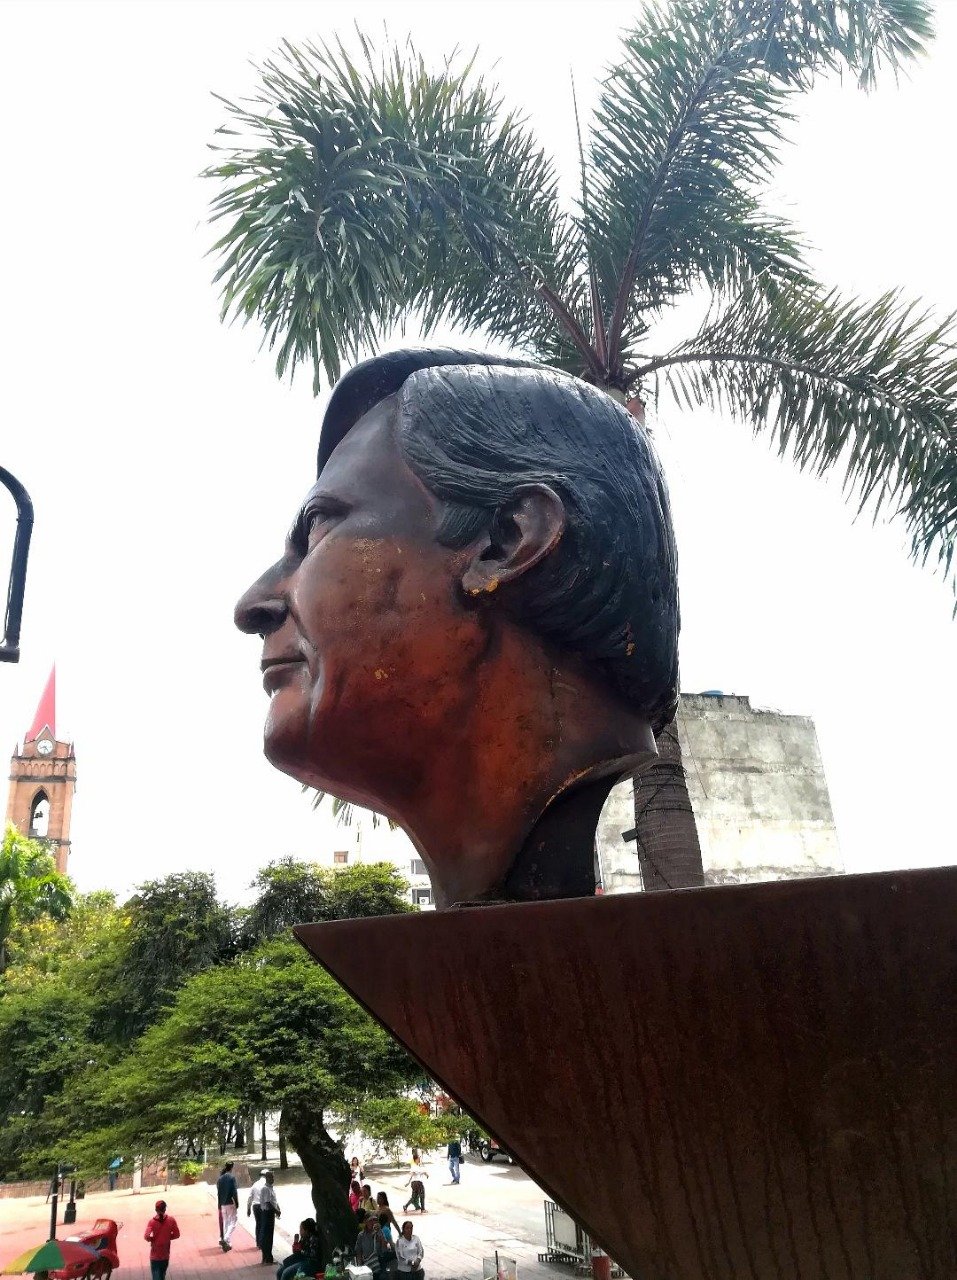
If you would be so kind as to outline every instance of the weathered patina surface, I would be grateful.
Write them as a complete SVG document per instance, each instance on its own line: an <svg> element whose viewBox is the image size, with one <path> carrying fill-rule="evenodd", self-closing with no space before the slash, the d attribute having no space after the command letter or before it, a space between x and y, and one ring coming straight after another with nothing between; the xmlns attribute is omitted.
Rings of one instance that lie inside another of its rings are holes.
<svg viewBox="0 0 957 1280"><path fill-rule="evenodd" d="M297 928L303 943L518 1159L634 1278L654 1280L951 1280L957 1268L957 868L503 906Z"/></svg>
<svg viewBox="0 0 957 1280"><path fill-rule="evenodd" d="M237 625L262 636L264 684L271 695L264 746L274 764L304 782L382 811L404 826L428 865L438 905L484 904L426 915L299 927L299 938L638 1280L943 1280L957 1275L957 1046L955 1042L957 870L603 898L594 897L593 841L598 812L613 781L645 766L676 706L678 614L675 553L664 480L643 431L626 412L592 387L550 372L448 351L409 351L360 365L334 391L322 432L318 474L279 559L237 605Z"/></svg>
<svg viewBox="0 0 957 1280"><path fill-rule="evenodd" d="M612 783L655 758L654 733L673 716L676 704L678 615L675 550L666 490L656 457L640 425L602 392L566 375L462 352L421 350L392 353L357 367L337 385L320 436L319 477L306 498L281 556L237 605L237 625L263 637L264 682L272 697L265 733L266 754L280 768L311 785L388 814L408 832L430 870L437 903L535 899L593 892L594 828Z"/></svg>

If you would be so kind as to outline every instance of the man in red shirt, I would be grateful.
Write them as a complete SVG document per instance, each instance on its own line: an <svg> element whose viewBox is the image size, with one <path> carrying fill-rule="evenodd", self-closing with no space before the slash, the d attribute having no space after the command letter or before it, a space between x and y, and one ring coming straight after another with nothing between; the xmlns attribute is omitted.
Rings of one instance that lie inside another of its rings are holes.
<svg viewBox="0 0 957 1280"><path fill-rule="evenodd" d="M175 1219L166 1212L167 1208L165 1200L158 1200L155 1205L156 1213L148 1224L143 1238L150 1243L150 1263L152 1280L164 1280L169 1263L171 1241L180 1237L180 1232Z"/></svg>

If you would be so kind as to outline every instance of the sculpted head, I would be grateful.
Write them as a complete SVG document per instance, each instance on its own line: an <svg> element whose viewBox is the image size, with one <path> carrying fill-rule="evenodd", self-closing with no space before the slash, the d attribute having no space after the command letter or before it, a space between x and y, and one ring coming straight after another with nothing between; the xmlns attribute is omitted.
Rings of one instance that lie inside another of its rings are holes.
<svg viewBox="0 0 957 1280"><path fill-rule="evenodd" d="M335 387L320 438L318 479L303 503L281 557L246 593L235 611L241 630L262 635L264 683L271 697L265 732L265 753L276 766L304 782L388 814L406 828L430 868L438 903L587 892L592 870L591 832L610 785L654 755L653 734L673 717L676 705L678 612L675 550L666 490L656 457L640 425L604 393L564 374L466 352L420 349L388 354L357 366Z"/></svg>

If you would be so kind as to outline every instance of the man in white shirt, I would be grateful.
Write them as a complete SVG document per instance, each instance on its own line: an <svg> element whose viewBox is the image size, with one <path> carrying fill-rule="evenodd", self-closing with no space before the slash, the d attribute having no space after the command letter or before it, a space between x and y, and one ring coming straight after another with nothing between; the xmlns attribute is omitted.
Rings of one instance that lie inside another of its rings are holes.
<svg viewBox="0 0 957 1280"><path fill-rule="evenodd" d="M409 1220L402 1224L401 1233L395 1243L395 1248L397 1260L397 1269L399 1276L413 1280L424 1280L424 1272L421 1265L424 1255L424 1249L420 1240L413 1232L413 1224Z"/></svg>
<svg viewBox="0 0 957 1280"><path fill-rule="evenodd" d="M274 1236L275 1220L280 1217L280 1209L278 1199L274 1187L274 1174L270 1171L266 1171L263 1176L265 1184L260 1193L260 1209L261 1219L259 1247L262 1253L262 1264L270 1264L274 1262L272 1254Z"/></svg>
<svg viewBox="0 0 957 1280"><path fill-rule="evenodd" d="M263 1168L257 1181L252 1184L247 1201L247 1217L254 1214L255 1220L255 1240L257 1247L261 1247L261 1230L262 1224L261 1199L263 1189L266 1185L266 1175L268 1171Z"/></svg>

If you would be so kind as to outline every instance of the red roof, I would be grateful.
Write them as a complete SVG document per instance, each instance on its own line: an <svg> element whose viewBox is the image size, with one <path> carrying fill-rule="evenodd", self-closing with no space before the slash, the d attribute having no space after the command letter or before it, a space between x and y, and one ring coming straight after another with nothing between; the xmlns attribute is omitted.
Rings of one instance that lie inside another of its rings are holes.
<svg viewBox="0 0 957 1280"><path fill-rule="evenodd" d="M46 727L55 740L56 736L55 707L55 664L52 669L38 706L33 722L25 738L25 743L35 740Z"/></svg>

